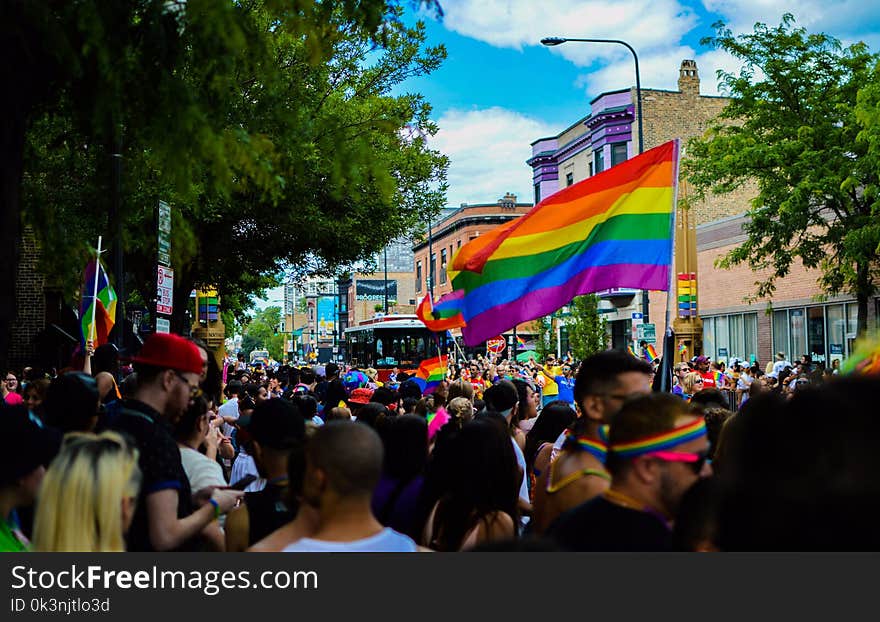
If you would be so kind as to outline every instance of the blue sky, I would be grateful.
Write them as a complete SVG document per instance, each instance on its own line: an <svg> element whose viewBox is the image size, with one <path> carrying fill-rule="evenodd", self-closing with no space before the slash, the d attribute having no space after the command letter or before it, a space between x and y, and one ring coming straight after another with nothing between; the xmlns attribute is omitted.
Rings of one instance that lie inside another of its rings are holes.
<svg viewBox="0 0 880 622"><path fill-rule="evenodd" d="M540 45L540 39L547 36L614 38L627 41L638 51L642 88L676 89L680 62L685 58L697 60L703 95L718 95L716 70L736 70L735 58L700 44L701 38L715 34L711 24L721 19L735 32L751 31L756 20L776 26L787 11L795 15L797 24L812 32L825 32L847 43L863 40L875 51L880 50L880 3L867 0L802 0L796 3L767 0L611 0L441 0L445 15L441 23L424 14L430 44L444 43L449 55L442 67L431 75L406 82L403 89L422 93L432 105L440 131L431 144L450 157L448 204L493 202L509 190L525 201L531 200L531 171L524 161L531 155L529 144L539 137L556 134L589 113L589 101L602 92L630 87L635 83L632 56L622 45L569 43L551 49Z"/></svg>
<svg viewBox="0 0 880 622"><path fill-rule="evenodd" d="M433 107L433 117L441 129L430 144L450 157L448 205L494 202L509 190L522 201L532 201L531 169L524 162L531 154L530 143L543 136L555 135L589 113L589 101L602 92L626 88L635 84L632 56L622 45L569 43L553 48L542 47L539 39L549 36L623 39L632 45L639 55L641 82L644 88L676 89L680 62L685 58L697 60L703 95L718 95L716 70L736 70L736 59L700 44L701 38L715 34L711 24L722 19L735 33L751 31L756 21L778 26L783 14L790 11L809 32L826 32L847 44L863 40L875 51L880 51L880 3L875 0L801 0L797 2L762 0L441 0L445 15L441 23L428 15L419 16L426 22L429 45L445 44L449 57L435 73L403 83L401 91L422 93ZM267 294L270 304L280 304L281 288ZM417 19L411 12L406 19Z"/></svg>

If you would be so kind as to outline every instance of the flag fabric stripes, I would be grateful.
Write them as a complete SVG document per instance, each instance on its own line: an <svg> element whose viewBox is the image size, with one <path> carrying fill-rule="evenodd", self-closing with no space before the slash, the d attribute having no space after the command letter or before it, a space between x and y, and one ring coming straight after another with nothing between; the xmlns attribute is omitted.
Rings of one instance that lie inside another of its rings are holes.
<svg viewBox="0 0 880 622"><path fill-rule="evenodd" d="M647 344L645 350L645 358L648 362L652 362L659 357L653 344Z"/></svg>
<svg viewBox="0 0 880 622"><path fill-rule="evenodd" d="M516 340L517 338L517 343L518 349L524 349L526 344L525 340L521 337L517 335Z"/></svg>
<svg viewBox="0 0 880 622"><path fill-rule="evenodd" d="M92 259L87 265L84 272L80 311L80 320L83 346L87 340L92 340L96 348L108 342L108 336L115 323L117 298L114 290L110 284L106 271L99 261ZM97 281L97 298L93 295L95 290L95 275L96 266L98 270ZM91 324L93 320L93 310L95 327L93 337L91 331Z"/></svg>
<svg viewBox="0 0 880 622"><path fill-rule="evenodd" d="M440 355L436 357L422 361L414 377L415 382L420 386L423 395L431 393L439 386L440 382L445 379L448 359L447 355Z"/></svg>
<svg viewBox="0 0 880 622"><path fill-rule="evenodd" d="M466 344L472 346L522 323L553 312L570 302L575 296L610 288L623 287L666 291L669 286L675 184L677 179L678 141L671 141L599 174L559 191L538 204L530 212L479 237L462 247L452 260L449 272L455 296L455 305L465 323L462 332Z"/></svg>
<svg viewBox="0 0 880 622"><path fill-rule="evenodd" d="M426 326L430 330L434 332L442 332L454 328L464 327L465 323L458 307L462 292L453 292L441 298L437 303L433 303L430 293L425 296L418 306L416 313L418 317Z"/></svg>

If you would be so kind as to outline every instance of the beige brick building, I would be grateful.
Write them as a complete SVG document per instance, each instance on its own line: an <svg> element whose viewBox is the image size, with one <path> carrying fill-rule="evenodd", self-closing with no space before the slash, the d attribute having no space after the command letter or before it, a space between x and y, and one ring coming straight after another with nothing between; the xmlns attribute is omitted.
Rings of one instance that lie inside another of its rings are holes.
<svg viewBox="0 0 880 622"><path fill-rule="evenodd" d="M828 364L849 354L855 334L856 310L853 297L844 296L820 302L819 273L795 264L787 277L779 281L770 307L770 299L754 300L752 296L762 275L743 265L726 271L716 267L716 261L745 239L741 225L756 187L747 185L738 191L693 204L687 217L696 229L696 247L687 249L680 238L676 245L676 273L697 273L697 307L702 322L676 321L677 331L688 325L697 333L687 355L703 352L715 359L754 358L763 363L780 350L791 360L808 353L816 360ZM590 113L556 136L541 138L532 143L533 155L527 162L532 166L536 201L638 153L636 90L632 88L601 94L590 102ZM701 135L727 104L727 98L701 95L697 64L685 59L679 67L678 91L642 88L644 150L679 137L686 159L688 139ZM633 336L632 316L642 311L639 291L616 289L600 293L602 310L609 322L609 334L613 347L625 347ZM665 292L650 292L649 316L660 337L665 329L665 311L668 298ZM869 313L869 327L877 326L880 313L880 299L873 300ZM687 194L687 180L680 180L680 193Z"/></svg>

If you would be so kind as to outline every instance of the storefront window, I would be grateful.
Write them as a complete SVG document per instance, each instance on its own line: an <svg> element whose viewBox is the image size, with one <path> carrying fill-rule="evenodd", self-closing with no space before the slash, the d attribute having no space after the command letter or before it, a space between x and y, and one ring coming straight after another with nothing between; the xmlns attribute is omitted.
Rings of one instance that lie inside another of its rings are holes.
<svg viewBox="0 0 880 622"><path fill-rule="evenodd" d="M714 361L722 360L727 362L731 357L728 327L728 316L717 316L715 319L715 347L716 345L715 355L712 357Z"/></svg>
<svg viewBox="0 0 880 622"><path fill-rule="evenodd" d="M789 331L788 314L786 310L774 311L773 316L772 328L773 340L773 355L779 352L784 353L789 359Z"/></svg>
<svg viewBox="0 0 880 622"><path fill-rule="evenodd" d="M801 308L789 310L790 344L790 352L791 358L788 360L800 359L801 355L807 353L805 310Z"/></svg>
<svg viewBox="0 0 880 622"><path fill-rule="evenodd" d="M703 318L703 354L714 360L715 360L715 340L714 336L715 324L715 317Z"/></svg>
<svg viewBox="0 0 880 622"><path fill-rule="evenodd" d="M807 309L807 323L808 349L811 359L814 363L826 363L827 358L826 354L825 339L825 326L824 307L818 306L816 307L811 307Z"/></svg>
<svg viewBox="0 0 880 622"><path fill-rule="evenodd" d="M826 306L826 313L828 344L828 366L832 365L835 360L842 362L845 357L846 347L846 327L844 317L844 307L840 304Z"/></svg>
<svg viewBox="0 0 880 622"><path fill-rule="evenodd" d="M757 360L758 345L757 314L752 313L744 315L744 342L745 348L743 358L750 362Z"/></svg>
<svg viewBox="0 0 880 622"><path fill-rule="evenodd" d="M743 315L731 315L729 318L730 344L730 350L729 354L731 358L736 357L740 359L745 358L745 349L743 327Z"/></svg>

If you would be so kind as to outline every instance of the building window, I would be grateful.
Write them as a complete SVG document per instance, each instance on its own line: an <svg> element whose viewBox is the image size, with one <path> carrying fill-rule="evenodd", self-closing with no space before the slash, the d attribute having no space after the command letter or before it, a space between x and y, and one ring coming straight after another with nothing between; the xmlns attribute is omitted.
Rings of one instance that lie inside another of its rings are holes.
<svg viewBox="0 0 880 622"><path fill-rule="evenodd" d="M595 170L596 174L603 172L604 168L604 157L603 148L594 151Z"/></svg>
<svg viewBox="0 0 880 622"><path fill-rule="evenodd" d="M720 360L729 363L734 358L748 362L757 359L758 342L757 335L757 313L747 313L703 318L703 327L704 331L703 346L704 354L714 361Z"/></svg>
<svg viewBox="0 0 880 622"><path fill-rule="evenodd" d="M461 247L462 242L461 239L458 239L456 245L457 249L460 249Z"/></svg>
<svg viewBox="0 0 880 622"><path fill-rule="evenodd" d="M588 177L592 177L594 174L594 166L592 161L591 160L588 164Z"/></svg>
<svg viewBox="0 0 880 622"><path fill-rule="evenodd" d="M615 143L611 145L611 167L627 160L627 143L623 142L621 143Z"/></svg>
<svg viewBox="0 0 880 622"><path fill-rule="evenodd" d="M422 262L418 261L416 265L416 281L415 286L417 292L421 292L422 288Z"/></svg>
<svg viewBox="0 0 880 622"><path fill-rule="evenodd" d="M573 173L569 172L570 173L566 173L566 186L571 186L574 182Z"/></svg>
<svg viewBox="0 0 880 622"><path fill-rule="evenodd" d="M429 267L428 280L428 289L430 292L433 288L434 283L436 283L436 254L431 254Z"/></svg>
<svg viewBox="0 0 880 622"><path fill-rule="evenodd" d="M535 185L534 183L534 188L535 204L539 203L541 199L541 194L540 183L536 183Z"/></svg>
<svg viewBox="0 0 880 622"><path fill-rule="evenodd" d="M445 284L447 279L446 269L447 259L447 252L445 248L441 250L441 259L440 268L439 283Z"/></svg>

